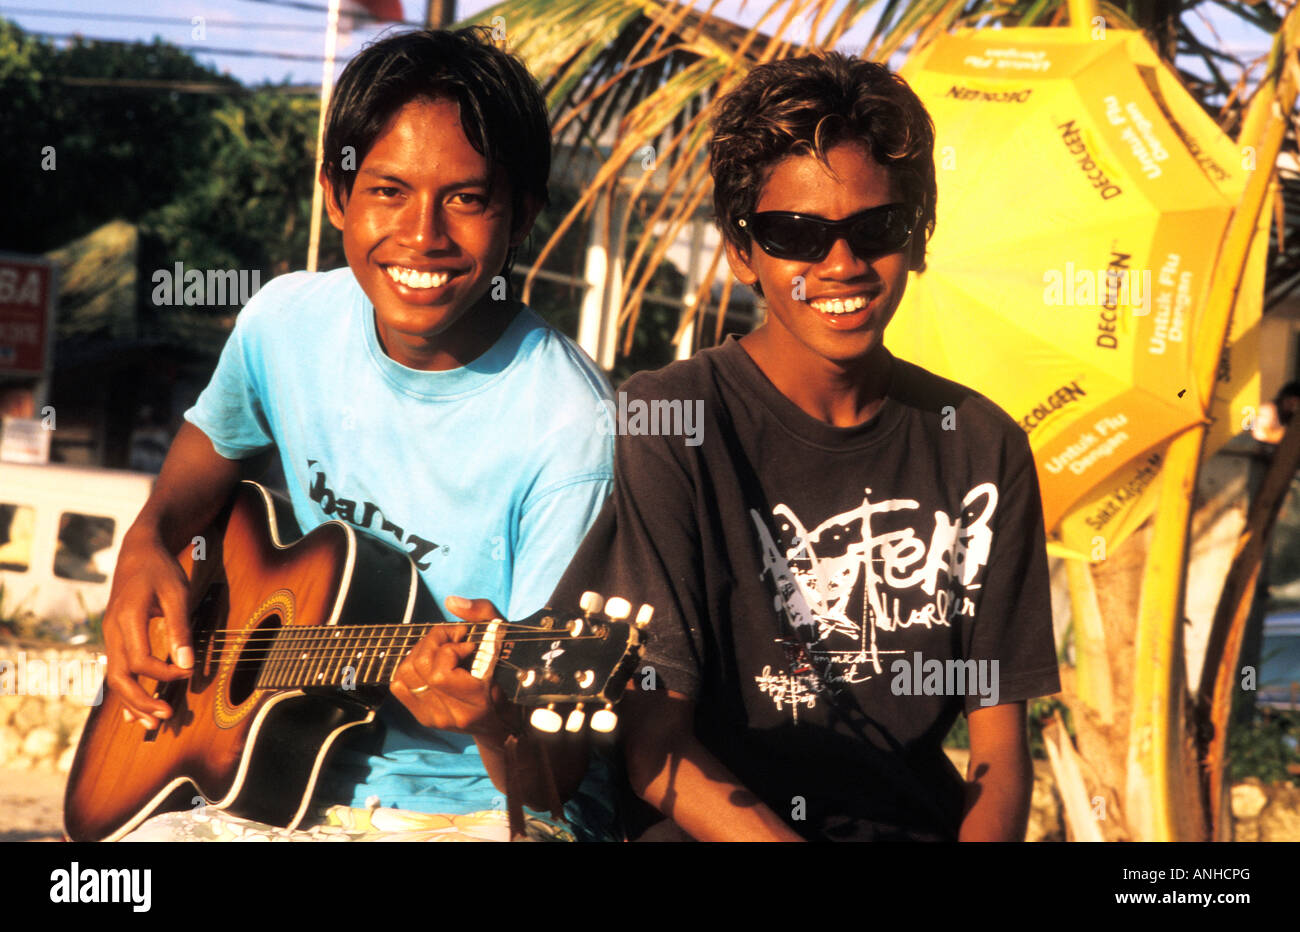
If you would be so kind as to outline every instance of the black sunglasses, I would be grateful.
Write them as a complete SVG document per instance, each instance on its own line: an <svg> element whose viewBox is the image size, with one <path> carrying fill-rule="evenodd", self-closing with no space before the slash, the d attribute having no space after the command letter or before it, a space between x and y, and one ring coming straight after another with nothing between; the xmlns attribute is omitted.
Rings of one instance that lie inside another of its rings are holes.
<svg viewBox="0 0 1300 932"><path fill-rule="evenodd" d="M739 226L750 232L756 242L773 258L810 262L823 261L836 240L844 238L857 256L867 259L899 251L908 243L921 214L920 207L912 209L901 203L892 203L863 211L841 220L833 221L814 216L782 211L766 211L752 214L739 220Z"/></svg>

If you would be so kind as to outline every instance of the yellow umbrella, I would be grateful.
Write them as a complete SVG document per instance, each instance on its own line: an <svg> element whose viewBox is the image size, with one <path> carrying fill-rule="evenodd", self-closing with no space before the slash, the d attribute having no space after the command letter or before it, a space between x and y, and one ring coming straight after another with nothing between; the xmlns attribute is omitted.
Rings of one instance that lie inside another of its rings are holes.
<svg viewBox="0 0 1300 932"><path fill-rule="evenodd" d="M1192 335L1230 211L1243 192L1242 157L1137 32L1108 29L1100 39L1085 38L1076 30L1034 28L964 31L941 37L909 59L902 72L935 119L939 195L938 220L923 273L914 273L886 340L893 352L988 395L1023 426L1035 452L1048 529L1114 472L1202 419L1207 408L1191 377Z"/></svg>
<svg viewBox="0 0 1300 932"><path fill-rule="evenodd" d="M1261 319L1270 218L1266 212L1260 214L1233 314L1225 353L1220 365L1210 412L1212 425L1207 429L1203 457L1217 452L1231 437L1248 428L1260 402L1259 355L1259 323ZM1056 540L1048 540L1048 550L1062 556L1098 561L1145 522L1158 504L1161 483L1155 481L1165 461L1169 440L1137 456L1089 492L1066 514L1057 527ZM1264 203L1271 203L1277 187L1272 185Z"/></svg>

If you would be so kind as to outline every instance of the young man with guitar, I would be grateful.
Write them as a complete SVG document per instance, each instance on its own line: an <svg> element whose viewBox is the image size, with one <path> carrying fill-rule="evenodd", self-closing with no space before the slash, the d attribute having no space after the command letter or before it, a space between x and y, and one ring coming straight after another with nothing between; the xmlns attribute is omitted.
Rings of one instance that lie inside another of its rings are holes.
<svg viewBox="0 0 1300 932"><path fill-rule="evenodd" d="M430 592L457 618L473 622L521 618L542 606L611 486L612 440L596 431L591 413L610 393L601 373L574 344L509 295L506 280L517 249L547 198L551 140L544 100L522 63L492 46L482 31L404 33L369 46L346 67L329 106L322 177L330 219L342 232L348 268L322 274L294 273L268 283L242 311L214 375L176 438L151 497L125 539L104 624L109 660L107 682L143 733L165 726L175 709L140 686L138 676L167 683L198 675L190 632L188 579L176 560L223 508L252 459L274 448L280 457L296 520L304 532L329 520L341 521L409 554ZM583 741L570 736L549 746L554 782L531 729L518 738L515 766L506 774L506 744L520 729L521 713L468 668L476 651L463 628L434 628L395 669L378 730L349 734L326 760L315 796L347 824L366 823L365 807L446 814L457 837L502 837L501 798L510 779L526 805L539 809L575 793L587 767ZM275 830L205 808L200 814L174 813L150 819L132 838L231 837ZM593 773L569 805L578 837L599 837L609 810L602 781ZM146 624L154 615L165 617L171 659L151 657ZM566 831L530 816L529 834L564 837Z"/></svg>
<svg viewBox="0 0 1300 932"><path fill-rule="evenodd" d="M1024 837L1031 784L1024 701L1057 691L1042 514L1034 462L1024 432L990 400L889 354L883 334L903 295L909 269L921 269L936 204L933 127L921 103L903 81L878 64L830 53L762 64L717 104L711 152L716 211L732 271L766 300L766 319L756 331L654 373L638 373L624 387L631 405L699 405L705 414L694 439L643 434L618 437L614 491L556 594L599 583L656 605L643 670L625 703L623 739L633 788L689 835L700 840L1010 840ZM963 711L969 720L971 759L965 784L942 752L941 741Z"/></svg>

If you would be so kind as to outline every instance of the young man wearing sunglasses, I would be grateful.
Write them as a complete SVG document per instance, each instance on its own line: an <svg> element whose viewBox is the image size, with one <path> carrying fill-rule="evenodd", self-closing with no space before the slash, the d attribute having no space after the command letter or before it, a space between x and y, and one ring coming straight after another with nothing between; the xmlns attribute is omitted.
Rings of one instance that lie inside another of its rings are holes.
<svg viewBox="0 0 1300 932"><path fill-rule="evenodd" d="M1058 691L1039 489L1028 440L1010 417L981 395L892 356L882 340L912 269L921 269L936 202L932 123L914 92L882 66L832 53L762 65L718 105L711 154L716 210L733 272L766 300L766 320L754 333L625 384L628 399L703 405L703 431L690 439L644 434L617 438L615 490L561 585L562 599L606 567L604 588L656 606L645 666L624 706L628 773L637 792L696 840L1023 840L1032 783L1024 700ZM968 717L972 753L965 783L941 750L941 741L962 712Z"/></svg>

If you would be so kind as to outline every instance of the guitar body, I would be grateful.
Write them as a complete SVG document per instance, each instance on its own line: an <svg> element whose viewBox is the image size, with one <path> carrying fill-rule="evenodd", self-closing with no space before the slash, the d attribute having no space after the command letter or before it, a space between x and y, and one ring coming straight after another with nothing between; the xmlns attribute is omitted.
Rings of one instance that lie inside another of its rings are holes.
<svg viewBox="0 0 1300 932"><path fill-rule="evenodd" d="M156 812L193 808L204 802L260 822L295 827L305 814L323 762L335 740L349 728L370 722L385 692L373 689L267 688L259 683L270 637L282 628L354 625L408 625L418 610L424 618L439 616L409 556L334 520L287 545L280 533L297 537L290 507L253 482L242 483L224 518L224 528L197 540L180 559L190 579L195 669L189 678L166 684L144 679L142 685L172 706L173 716L151 731L123 718L125 707L115 692L103 689L103 701L91 711L69 775L65 798L65 834L73 841L117 840ZM169 651L163 620L150 621L151 653L165 660Z"/></svg>

